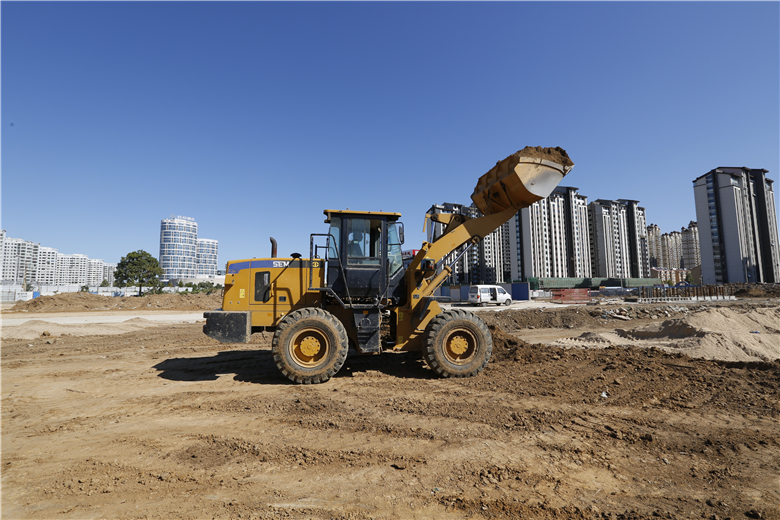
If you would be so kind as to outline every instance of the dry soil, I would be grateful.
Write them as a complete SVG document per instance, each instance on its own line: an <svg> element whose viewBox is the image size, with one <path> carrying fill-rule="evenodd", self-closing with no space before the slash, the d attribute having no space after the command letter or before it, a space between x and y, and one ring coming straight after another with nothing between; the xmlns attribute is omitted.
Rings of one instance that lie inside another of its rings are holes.
<svg viewBox="0 0 780 520"><path fill-rule="evenodd" d="M711 519L780 518L780 361L724 361L664 351L641 341L658 338L633 332L634 345L616 346L609 335L681 319L705 335L715 332L711 314L725 308L662 305L651 307L569 308L558 311L480 312L494 333L494 359L479 377L462 380L437 379L414 354L386 354L376 357L350 356L338 375L323 385L297 386L280 376L271 360L270 335L255 335L251 344L222 345L204 336L198 323L155 326L114 335L74 336L50 333L31 339L2 338L2 518L120 518L463 519L702 518ZM760 321L778 314L778 301L726 306L720 330L738 317ZM594 345L544 345L568 337L580 338L585 331L604 337ZM767 325L761 334L776 340L778 332Z"/></svg>
<svg viewBox="0 0 780 520"><path fill-rule="evenodd" d="M572 166L574 164L564 149L560 147L548 147L548 148L537 146L528 146L518 151L514 155L541 159L551 161L564 166Z"/></svg>

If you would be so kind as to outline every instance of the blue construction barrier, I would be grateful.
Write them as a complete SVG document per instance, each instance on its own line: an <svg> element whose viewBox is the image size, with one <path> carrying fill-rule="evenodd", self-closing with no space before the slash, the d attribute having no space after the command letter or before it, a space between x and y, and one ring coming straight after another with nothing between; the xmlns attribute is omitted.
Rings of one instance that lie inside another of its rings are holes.
<svg viewBox="0 0 780 520"><path fill-rule="evenodd" d="M511 284L511 292L510 292L512 300L519 301L528 301L531 299L530 294L530 285L527 281L522 283L515 283Z"/></svg>

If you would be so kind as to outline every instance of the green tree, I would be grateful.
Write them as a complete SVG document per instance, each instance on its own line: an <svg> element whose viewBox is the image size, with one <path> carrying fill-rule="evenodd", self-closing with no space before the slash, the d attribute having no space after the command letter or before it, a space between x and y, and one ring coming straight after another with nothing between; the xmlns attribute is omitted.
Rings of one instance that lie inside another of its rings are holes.
<svg viewBox="0 0 780 520"><path fill-rule="evenodd" d="M158 262L152 255L142 249L134 252L129 253L120 260L115 271L115 280L120 287L124 287L128 285L137 285L139 288L139 295L143 295L143 287L155 287L160 284L159 277L164 273Z"/></svg>
<svg viewBox="0 0 780 520"><path fill-rule="evenodd" d="M100 287L109 287L110 285L108 281L108 280L105 279L101 282Z"/></svg>
<svg viewBox="0 0 780 520"><path fill-rule="evenodd" d="M689 272L686 274L685 281L686 282L692 285L694 284L694 280L693 276L691 272Z"/></svg>

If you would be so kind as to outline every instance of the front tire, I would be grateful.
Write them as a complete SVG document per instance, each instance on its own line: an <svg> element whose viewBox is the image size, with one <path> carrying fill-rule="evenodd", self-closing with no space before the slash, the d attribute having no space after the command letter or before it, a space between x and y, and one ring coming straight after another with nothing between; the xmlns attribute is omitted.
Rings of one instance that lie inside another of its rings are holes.
<svg viewBox="0 0 780 520"><path fill-rule="evenodd" d="M492 337L487 327L482 320L473 314L462 310L452 310L442 313L435 317L429 324L423 339L423 356L430 368L440 376L445 377L470 377L475 376L481 372L490 360L492 352Z"/></svg>
<svg viewBox="0 0 780 520"><path fill-rule="evenodd" d="M278 368L286 377L294 382L307 384L324 382L328 380L340 370L346 360L348 349L348 340L346 331L342 323L331 313L319 308L305 308L293 312L284 318L275 331L272 343L273 358Z"/></svg>
<svg viewBox="0 0 780 520"><path fill-rule="evenodd" d="M507 307L512 305L512 301L511 299L507 299L504 303Z"/></svg>

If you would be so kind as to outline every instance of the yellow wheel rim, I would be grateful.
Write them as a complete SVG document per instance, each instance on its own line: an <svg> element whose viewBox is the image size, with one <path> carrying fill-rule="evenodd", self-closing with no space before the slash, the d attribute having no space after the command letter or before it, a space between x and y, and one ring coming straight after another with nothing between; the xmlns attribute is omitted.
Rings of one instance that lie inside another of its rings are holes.
<svg viewBox="0 0 780 520"><path fill-rule="evenodd" d="M314 328L310 328L299 331L292 340L290 346L290 352L294 361L300 365L307 367L315 367L325 360L331 347L327 336L323 331Z"/></svg>
<svg viewBox="0 0 780 520"><path fill-rule="evenodd" d="M451 362L457 364L466 364L475 355L477 347L477 340L474 334L466 329L456 329L448 334L444 339L444 353L446 358Z"/></svg>
<svg viewBox="0 0 780 520"><path fill-rule="evenodd" d="M468 341L461 336L457 336L451 339L450 345L450 349L454 355L459 356L466 352L468 348Z"/></svg>

